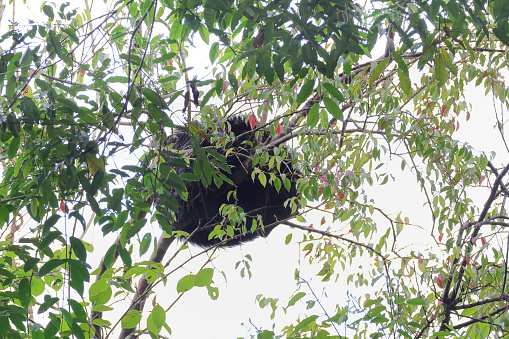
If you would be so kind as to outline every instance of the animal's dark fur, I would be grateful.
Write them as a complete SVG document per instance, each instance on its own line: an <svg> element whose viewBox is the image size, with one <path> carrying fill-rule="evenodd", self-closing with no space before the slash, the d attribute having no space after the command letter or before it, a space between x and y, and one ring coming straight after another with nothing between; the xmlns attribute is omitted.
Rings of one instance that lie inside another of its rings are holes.
<svg viewBox="0 0 509 339"><path fill-rule="evenodd" d="M227 144L225 148L213 148L222 155L226 154L227 149L234 148L227 158L227 165L231 170L231 174L221 169L221 172L233 181L234 185L224 182L219 188L213 183L206 187L200 181L186 182L188 197L187 201L177 198L180 207L176 225L190 234L199 228L188 241L202 247L208 247L218 244L230 247L260 236L266 237L273 228L283 220L291 217L291 203L285 209L284 202L288 199L297 196L296 181L299 176L292 167L290 158L282 162L280 168L281 173L275 173L279 178L282 173L292 182L289 191L282 184L279 193L273 185L267 181L265 188L255 176L254 182L251 176L253 170L251 163L257 143L266 141L270 137L270 133L265 130L254 132L243 118L230 118L225 126L226 132L231 132L234 137ZM218 213L222 204L232 204L243 209L247 217L243 232L239 224L235 225L234 238L228 238L225 234L222 240L216 237L209 239L210 232L218 225L225 231L230 223ZM196 158L196 149L192 148L189 132L179 132L170 138L169 143L173 145L173 150L185 151L191 160ZM263 219L263 230L259 223L255 231L251 233L252 221L259 216ZM212 147L211 143L204 138L199 138L202 148ZM192 172L192 169L176 168L177 174ZM232 191L236 191L237 201L232 194L228 201L228 194ZM265 172L270 172L266 165L260 169Z"/></svg>

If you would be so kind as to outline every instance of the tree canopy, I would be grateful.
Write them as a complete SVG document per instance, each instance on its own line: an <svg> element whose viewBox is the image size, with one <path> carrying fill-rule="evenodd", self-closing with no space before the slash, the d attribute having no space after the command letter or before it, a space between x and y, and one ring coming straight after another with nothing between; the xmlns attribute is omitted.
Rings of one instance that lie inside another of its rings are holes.
<svg viewBox="0 0 509 339"><path fill-rule="evenodd" d="M487 111L472 110L471 92L494 100L493 133L476 138L498 138L501 152L509 152L505 131L508 102L505 81L509 40L509 5L505 0L415 1L341 1L165 0L43 3L25 18L24 3L14 0L6 6L0 0L0 89L0 251L0 338L85 338L170 337L172 320L165 315L171 308L188 309L180 297L192 289L204 288L213 300L221 293L215 282L236 269L214 266L214 258L229 254L215 245L196 252L186 250L188 235L178 212L193 197L190 189L225 191L229 200L214 211L216 217L198 215L200 222L215 221L212 236L224 241L269 227L255 212L244 210L237 203L238 186L228 157L243 157L251 182L268 195L295 190L295 195L284 202L292 217L274 222L285 224L286 239L279 244L282 250L298 243L302 265L295 268L296 284L288 295L257 297L258 305L271 308L275 328L256 328L256 338L397 338L505 338L509 332L507 280L509 244L506 203L509 163L503 163L490 149L476 150L460 135L464 124ZM298 288L302 266L315 268L315 278L325 282L343 281L359 291L354 306L338 301L326 312L317 296ZM412 210L387 205L375 196L388 185L426 214L419 220L411 219ZM234 118L243 120L257 139L242 139L229 129ZM154 289L161 284L178 295L164 308ZM258 253L252 251L237 269L247 279ZM308 307L289 323L280 314L305 301ZM187 135L189 153L173 147L178 133ZM394 184L401 173L411 178L415 186ZM197 270L187 268L198 257L208 258ZM411 234L419 234L426 246L414 247ZM176 279L176 270L184 268L189 273ZM91 239L90 228L105 239ZM175 256L186 257L173 266Z"/></svg>

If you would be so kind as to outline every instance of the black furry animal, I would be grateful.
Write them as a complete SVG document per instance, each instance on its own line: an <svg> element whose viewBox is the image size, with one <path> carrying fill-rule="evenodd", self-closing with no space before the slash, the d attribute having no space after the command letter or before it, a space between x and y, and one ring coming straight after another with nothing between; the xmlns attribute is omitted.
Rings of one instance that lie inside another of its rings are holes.
<svg viewBox="0 0 509 339"><path fill-rule="evenodd" d="M256 147L262 144L270 138L270 133L266 130L253 131L243 118L236 117L228 119L223 132L232 136L223 148L217 148L212 145L209 137L192 137L189 131L178 132L169 138L168 143L174 152L178 150L191 159L191 168L174 168L179 176L184 173L197 172L197 162L207 162L218 169L234 183L224 181L219 188L213 181L205 187L203 181L185 181L188 197L187 201L175 195L179 205L176 223L172 226L174 230L184 231L190 234L189 242L205 248L216 245L224 247L231 247L261 236L265 237L282 221L292 216L292 203L285 207L285 202L290 198L297 197L296 181L300 177L297 171L293 169L291 158L288 157L280 163L280 171L257 164L258 170L267 173L267 182L264 188L257 176L252 180L253 167L252 162ZM245 219L238 222L229 219L226 213L220 214L220 208L224 203L245 213ZM290 180L289 190L282 184L279 191L268 181L270 171L280 178L282 174ZM231 150L226 157L226 163L221 164L209 153L226 155L227 150ZM257 220L256 229L252 229L253 219ZM260 217L263 222L263 228L260 222ZM284 147L282 153L287 153ZM273 155L273 149L268 154ZM209 235L214 231L214 237Z"/></svg>

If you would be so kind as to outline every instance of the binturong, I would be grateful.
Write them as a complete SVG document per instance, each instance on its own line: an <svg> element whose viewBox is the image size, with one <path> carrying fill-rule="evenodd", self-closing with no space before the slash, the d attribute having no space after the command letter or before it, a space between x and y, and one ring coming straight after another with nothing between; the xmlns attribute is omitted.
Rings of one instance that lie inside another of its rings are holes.
<svg viewBox="0 0 509 339"><path fill-rule="evenodd" d="M189 159L188 166L172 167L177 175L186 178L194 177L194 181L184 180L187 197L175 194L171 195L179 205L173 209L177 220L171 225L172 231L183 231L189 234L188 242L206 248L215 246L224 247L232 247L259 237L266 237L278 225L296 215L298 208L297 180L301 177L291 152L285 145L267 147L272 139L270 131L266 128L252 128L243 117L236 116L230 118L215 131L204 128L202 124L194 122L190 124L190 130L182 129L168 138L167 144L173 158L165 158L170 165L178 153L183 157L178 160Z"/></svg>

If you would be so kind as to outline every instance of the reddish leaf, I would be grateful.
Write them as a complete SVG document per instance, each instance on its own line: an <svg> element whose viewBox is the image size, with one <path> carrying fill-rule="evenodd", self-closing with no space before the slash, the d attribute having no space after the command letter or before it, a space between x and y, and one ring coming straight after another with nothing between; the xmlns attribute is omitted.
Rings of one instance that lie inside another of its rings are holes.
<svg viewBox="0 0 509 339"><path fill-rule="evenodd" d="M230 84L228 81L223 81L222 89L222 93L224 93Z"/></svg>
<svg viewBox="0 0 509 339"><path fill-rule="evenodd" d="M60 202L60 210L65 213L66 209L66 206L64 201L62 199Z"/></svg>
<svg viewBox="0 0 509 339"><path fill-rule="evenodd" d="M344 193L340 193L339 196L339 200L343 200L345 196L345 194Z"/></svg>
<svg viewBox="0 0 509 339"><path fill-rule="evenodd" d="M467 254L465 260L467 265L471 264L470 263L470 254Z"/></svg>
<svg viewBox="0 0 509 339"><path fill-rule="evenodd" d="M249 124L252 130L253 128L254 130L254 128L256 125L256 119L252 113L249 117Z"/></svg>
<svg viewBox="0 0 509 339"><path fill-rule="evenodd" d="M444 233L440 234L438 239L439 241L440 242L441 242L443 238L443 234Z"/></svg>
<svg viewBox="0 0 509 339"><path fill-rule="evenodd" d="M472 237L471 242L473 245L474 246L476 246L476 239L477 241L476 237Z"/></svg>
<svg viewBox="0 0 509 339"><path fill-rule="evenodd" d="M482 237L481 240L483 247L486 243L486 242L484 237Z"/></svg>
<svg viewBox="0 0 509 339"><path fill-rule="evenodd" d="M254 38L253 43L253 47L256 48L261 47L263 43L264 39L264 29L261 29L256 37Z"/></svg>
<svg viewBox="0 0 509 339"><path fill-rule="evenodd" d="M83 77L85 75L85 71L81 70L80 71Z"/></svg>
<svg viewBox="0 0 509 339"><path fill-rule="evenodd" d="M277 134L280 135L281 133L281 126L279 122L276 129Z"/></svg>
<svg viewBox="0 0 509 339"><path fill-rule="evenodd" d="M420 264L422 265L424 260L423 257L422 253L419 253L418 256L418 260L419 264Z"/></svg>
<svg viewBox="0 0 509 339"><path fill-rule="evenodd" d="M312 250L311 248L305 255L305 257L309 255L310 253L311 255Z"/></svg>
<svg viewBox="0 0 509 339"><path fill-rule="evenodd" d="M327 177L324 173L319 179L319 181L320 183L325 185L328 186Z"/></svg>
<svg viewBox="0 0 509 339"><path fill-rule="evenodd" d="M444 105L442 108L441 114L444 115L445 112L447 108L447 105Z"/></svg>
<svg viewBox="0 0 509 339"><path fill-rule="evenodd" d="M442 288L443 288L443 284L445 280L445 275L443 273L439 273L438 277L436 278L436 282L439 287Z"/></svg>

